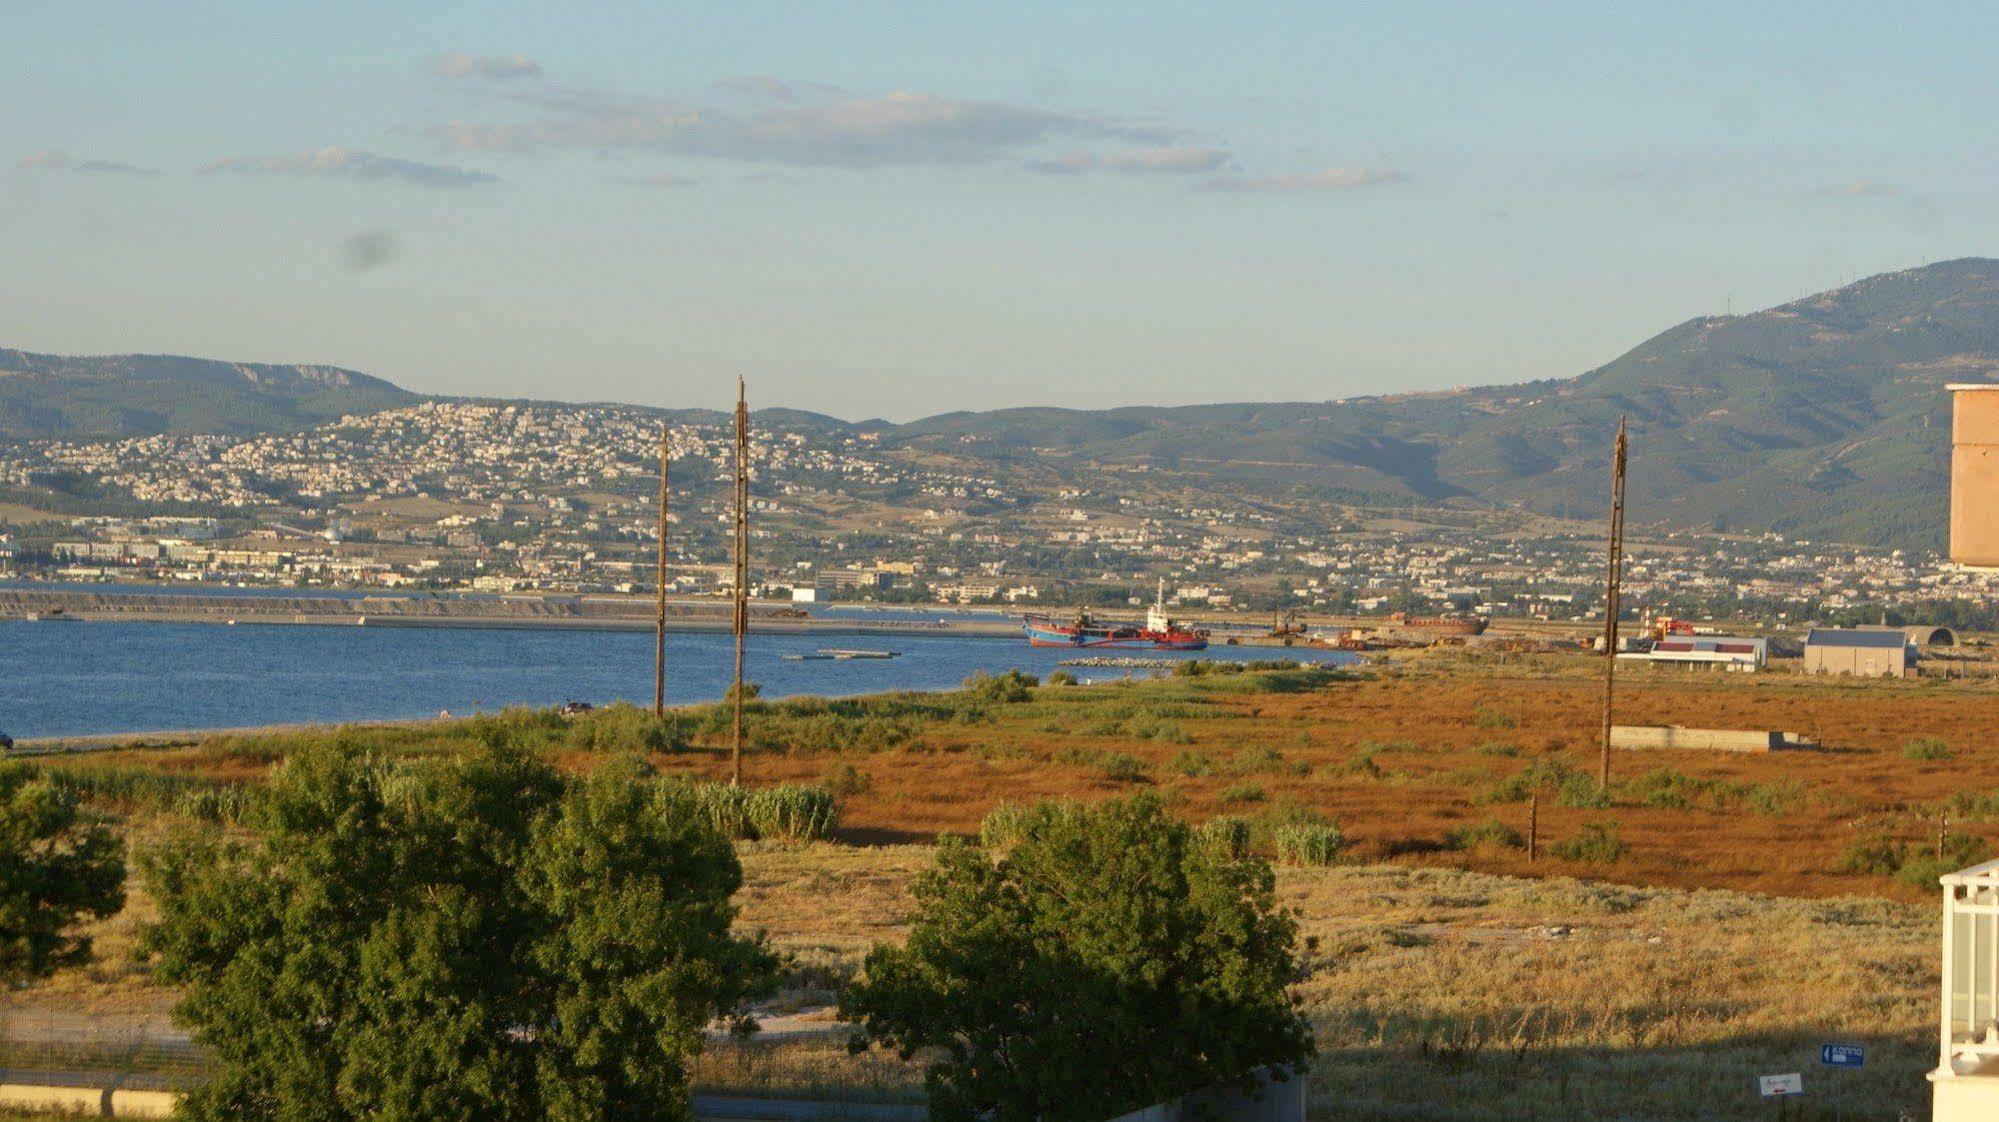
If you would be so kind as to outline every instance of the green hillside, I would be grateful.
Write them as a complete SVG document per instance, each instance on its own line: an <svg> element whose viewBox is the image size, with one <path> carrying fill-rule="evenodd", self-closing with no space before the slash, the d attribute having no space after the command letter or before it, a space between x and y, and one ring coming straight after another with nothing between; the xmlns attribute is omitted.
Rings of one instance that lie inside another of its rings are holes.
<svg viewBox="0 0 1999 1122"><path fill-rule="evenodd" d="M1631 510L1634 522L1674 527L1759 531L1883 545L1939 547L1946 520L1950 382L1999 380L1999 260L1966 259L1872 277L1850 286L1749 315L1695 319L1669 329L1602 367L1572 379L1325 403L1240 404L1096 412L1032 409L945 415L895 429L895 440L919 446L981 450L999 460L1054 446L1079 459L1118 464L1145 463L1210 477L1218 488L1233 484L1375 494L1596 518L1607 502L1607 450L1619 415L1628 415L1632 434Z"/></svg>
<svg viewBox="0 0 1999 1122"><path fill-rule="evenodd" d="M139 355L67 357L0 349L0 439L97 439L169 433L248 433L302 429L349 414L366 414L420 400L419 396L376 378L335 367L234 363L170 356Z"/></svg>

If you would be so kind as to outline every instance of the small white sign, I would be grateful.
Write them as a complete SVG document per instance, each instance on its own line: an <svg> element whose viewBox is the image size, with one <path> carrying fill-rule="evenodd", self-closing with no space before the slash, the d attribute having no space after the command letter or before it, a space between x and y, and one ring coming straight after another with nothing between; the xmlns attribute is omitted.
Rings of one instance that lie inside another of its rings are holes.
<svg viewBox="0 0 1999 1122"><path fill-rule="evenodd" d="M1758 1076L1758 1083L1762 1097L1774 1097L1803 1094L1802 1076L1799 1072Z"/></svg>

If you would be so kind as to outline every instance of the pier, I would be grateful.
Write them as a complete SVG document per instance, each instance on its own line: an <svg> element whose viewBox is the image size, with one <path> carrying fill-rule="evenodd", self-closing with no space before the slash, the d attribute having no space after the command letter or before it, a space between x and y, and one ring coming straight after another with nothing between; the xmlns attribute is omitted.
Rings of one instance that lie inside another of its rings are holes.
<svg viewBox="0 0 1999 1122"><path fill-rule="evenodd" d="M338 596L284 593L230 595L172 592L96 592L68 590L0 589L0 620L19 619L55 626L70 621L162 622L261 625L652 631L658 624L654 602L644 597L588 596L512 596L474 597L407 595ZM919 634L1015 639L1021 633L1016 622L990 618L929 617L911 613L908 618L861 618L845 616L810 616L788 606L751 605L754 628L764 633ZM681 632L728 632L732 622L726 603L679 601L668 604L665 628Z"/></svg>

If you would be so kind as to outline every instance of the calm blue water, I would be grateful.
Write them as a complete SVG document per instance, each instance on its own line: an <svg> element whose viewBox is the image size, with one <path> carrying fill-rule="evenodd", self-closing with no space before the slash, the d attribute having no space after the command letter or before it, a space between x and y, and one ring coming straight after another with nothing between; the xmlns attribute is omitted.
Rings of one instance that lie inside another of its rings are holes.
<svg viewBox="0 0 1999 1122"><path fill-rule="evenodd" d="M618 699L651 703L654 637L640 632L520 631L105 622L63 623L0 621L0 731L22 737L434 716L445 708L457 715L518 704L551 705L573 698L600 704ZM952 687L977 670L1019 669L1041 676L1054 669L1068 652L1031 648L1022 641L950 637L813 634L752 636L745 676L763 686L765 696L834 695ZM711 701L723 696L732 672L732 639L726 634L669 635L669 700L675 703ZM1242 660L1308 656L1332 663L1352 660L1342 652L1216 647L1203 657ZM781 657L830 647L898 650L901 658L875 661L785 661ZM1078 670L1084 680L1122 677L1123 671Z"/></svg>

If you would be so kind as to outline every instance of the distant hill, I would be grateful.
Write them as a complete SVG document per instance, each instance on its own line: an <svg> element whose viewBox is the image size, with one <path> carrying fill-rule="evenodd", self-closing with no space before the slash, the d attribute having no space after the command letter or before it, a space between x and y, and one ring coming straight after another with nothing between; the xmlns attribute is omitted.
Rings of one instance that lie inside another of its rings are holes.
<svg viewBox="0 0 1999 1122"><path fill-rule="evenodd" d="M1179 470L1227 483L1525 509L1568 516L1600 518L1609 498L1606 467L1617 418L1628 414L1632 433L1630 508L1634 524L1736 531L1775 530L1796 536L1881 545L1940 547L1946 522L1951 381L1999 381L1999 260L1965 259L1887 274L1750 315L1690 319L1581 377L1456 391L1316 403L1222 405L1090 412L1044 409L945 414L894 429L895 441L1004 458L1059 452L1078 459Z"/></svg>
<svg viewBox="0 0 1999 1122"><path fill-rule="evenodd" d="M365 374L328 366L235 363L171 356L139 355L64 357L0 349L0 439L95 439L170 433L248 433L302 429L352 413L366 414L420 400L420 396Z"/></svg>
<svg viewBox="0 0 1999 1122"><path fill-rule="evenodd" d="M1688 320L1581 376L1494 387L1333 401L1082 410L1031 408L945 414L906 424L845 421L795 410L759 410L761 426L808 435L861 430L879 435L880 445L974 461L999 478L1061 465L1067 478L1085 479L1101 468L1144 468L1227 502L1233 494L1319 496L1353 501L1513 508L1596 520L1607 504L1606 462L1617 417L1629 415L1632 437L1630 508L1633 526L1781 532L1800 537L1890 546L1940 547L1946 521L1950 381L1999 381L1999 260L1963 259L1887 274L1757 313ZM0 438L280 430L418 400L390 383L334 368L244 365L151 356L69 359L0 351ZM726 414L676 409L662 416L723 423Z"/></svg>

